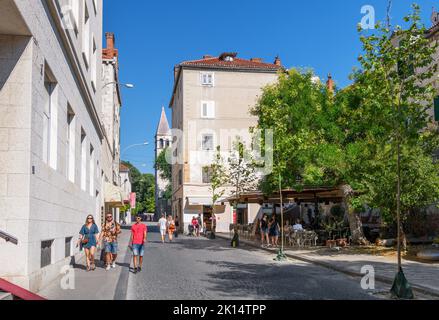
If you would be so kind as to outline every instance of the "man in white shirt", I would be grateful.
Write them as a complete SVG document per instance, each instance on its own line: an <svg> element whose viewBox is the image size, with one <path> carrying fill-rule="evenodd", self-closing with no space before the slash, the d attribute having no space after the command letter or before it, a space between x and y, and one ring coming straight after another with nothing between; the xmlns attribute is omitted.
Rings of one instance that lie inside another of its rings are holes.
<svg viewBox="0 0 439 320"><path fill-rule="evenodd" d="M299 231L303 231L304 229L303 230L303 225L301 224L299 220L297 220L295 226L294 224L293 229L295 232Z"/></svg>
<svg viewBox="0 0 439 320"><path fill-rule="evenodd" d="M162 243L165 243L165 239L167 228L167 221L164 214L163 214L159 220L158 227L159 225L161 237L162 241Z"/></svg>

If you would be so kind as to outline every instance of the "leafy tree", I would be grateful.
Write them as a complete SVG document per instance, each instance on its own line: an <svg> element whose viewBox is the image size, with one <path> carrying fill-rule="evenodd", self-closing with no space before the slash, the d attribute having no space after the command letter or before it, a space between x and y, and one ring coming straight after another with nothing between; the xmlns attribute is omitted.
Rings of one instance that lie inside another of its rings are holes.
<svg viewBox="0 0 439 320"><path fill-rule="evenodd" d="M159 173L161 178L166 181L168 182L166 189L163 195L164 199L168 200L172 198L172 164L169 163L166 158L166 155L168 151L168 148L165 148L159 155L156 160L155 167L155 168Z"/></svg>
<svg viewBox="0 0 439 320"><path fill-rule="evenodd" d="M374 146L372 151L362 164L368 169L360 183L364 194L361 199L381 209L388 222L396 222L398 233L398 262L401 269L401 238L405 238L402 223L413 208L429 206L439 200L439 186L438 165L433 162L432 153L438 146L437 129L431 126L432 120L428 112L434 97L434 90L430 83L437 74L437 64L432 60L437 48L437 43L429 41L425 36L427 29L420 22L420 7L413 4L413 13L403 19L409 26L404 30L398 26L393 30L377 24L377 34L361 36L364 53L359 59L362 68L354 74L353 92L358 98L358 106L355 111L356 117L364 127L367 122L372 126L365 129L363 142Z"/></svg>
<svg viewBox="0 0 439 320"><path fill-rule="evenodd" d="M226 170L223 159L221 155L220 147L218 145L214 158L214 160L210 166L211 181L210 182L210 189L212 197L212 205L213 203L212 210L213 208L212 215L212 230L215 235L216 230L215 207L216 202L225 194L225 189L224 187L227 183L227 179Z"/></svg>
<svg viewBox="0 0 439 320"><path fill-rule="evenodd" d="M253 190L257 187L257 183L258 177L256 173L256 166L254 161L251 155L246 148L243 142L239 139L238 137L234 143L234 148L231 152L227 160L227 168L226 172L227 178L227 182L232 186L234 190L232 195L235 197L239 197L242 193Z"/></svg>
<svg viewBox="0 0 439 320"><path fill-rule="evenodd" d="M121 162L124 164L130 169L130 174L132 182L132 189L136 194L136 207L133 211L134 214L141 212L155 212L155 179L154 175L150 174L143 174L134 166L129 162Z"/></svg>

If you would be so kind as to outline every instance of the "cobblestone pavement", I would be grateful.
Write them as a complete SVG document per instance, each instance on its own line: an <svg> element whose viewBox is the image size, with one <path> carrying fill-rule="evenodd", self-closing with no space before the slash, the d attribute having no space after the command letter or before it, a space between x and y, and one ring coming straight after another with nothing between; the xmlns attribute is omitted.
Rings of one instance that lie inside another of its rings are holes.
<svg viewBox="0 0 439 320"><path fill-rule="evenodd" d="M146 249L143 270L140 274L129 273L126 298L130 300L136 299L147 300L174 300L181 299L190 300L259 299L263 300L274 299L302 300L319 299L377 299L383 296L378 293L389 289L387 285L377 283L375 291L366 291L361 288L360 280L319 266L295 260L290 260L286 262L274 262L274 257L259 249L248 247L236 249L231 248L229 241L220 239L214 240L199 238L180 237L173 243L161 244L157 228L154 225L149 227L149 242Z"/></svg>

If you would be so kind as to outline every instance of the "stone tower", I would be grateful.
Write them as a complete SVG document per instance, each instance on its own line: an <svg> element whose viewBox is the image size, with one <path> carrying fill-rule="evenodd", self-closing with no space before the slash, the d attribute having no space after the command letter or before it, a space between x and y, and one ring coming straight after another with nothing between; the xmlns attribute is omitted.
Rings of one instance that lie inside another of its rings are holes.
<svg viewBox="0 0 439 320"><path fill-rule="evenodd" d="M172 140L172 135L168 120L165 111L164 107L162 107L162 112L155 139L156 149L156 160L159 156L166 148L171 146ZM155 211L156 218L159 218L161 214L165 213L167 214L171 214L170 209L170 202L163 198L163 193L165 192L166 188L171 182L165 180L160 177L160 172L156 168L155 172L156 186L155 194L156 206L156 213Z"/></svg>

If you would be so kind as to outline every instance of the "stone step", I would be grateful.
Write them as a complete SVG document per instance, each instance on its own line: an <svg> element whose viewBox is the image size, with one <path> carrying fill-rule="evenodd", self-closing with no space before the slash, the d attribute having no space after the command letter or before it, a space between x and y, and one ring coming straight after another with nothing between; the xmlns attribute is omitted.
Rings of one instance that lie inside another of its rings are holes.
<svg viewBox="0 0 439 320"><path fill-rule="evenodd" d="M4 292L0 292L0 301L7 300L13 300L13 298L12 294Z"/></svg>

